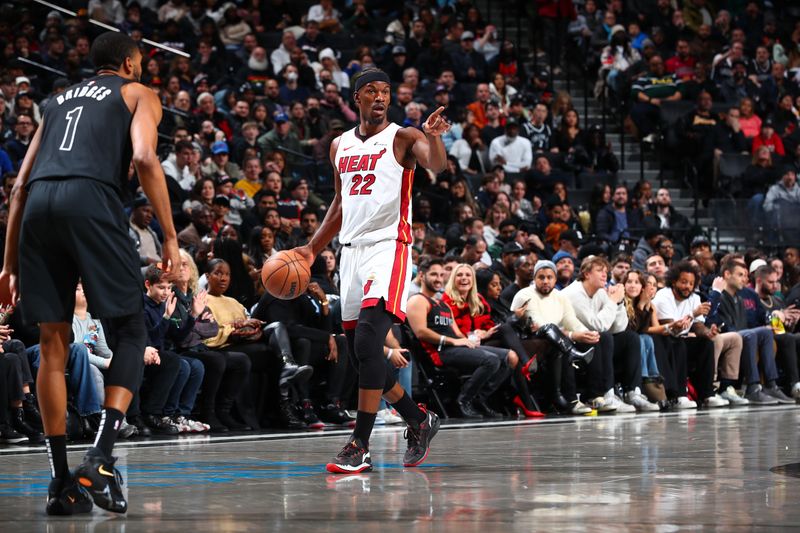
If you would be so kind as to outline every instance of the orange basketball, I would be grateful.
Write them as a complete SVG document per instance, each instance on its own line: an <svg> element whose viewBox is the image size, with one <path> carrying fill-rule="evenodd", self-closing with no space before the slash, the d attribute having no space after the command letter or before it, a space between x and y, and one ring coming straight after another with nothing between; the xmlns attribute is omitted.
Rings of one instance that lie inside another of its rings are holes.
<svg viewBox="0 0 800 533"><path fill-rule="evenodd" d="M310 266L303 256L292 250L279 252L264 263L261 273L262 282L267 291L276 298L287 300L294 299L306 291L310 278Z"/></svg>

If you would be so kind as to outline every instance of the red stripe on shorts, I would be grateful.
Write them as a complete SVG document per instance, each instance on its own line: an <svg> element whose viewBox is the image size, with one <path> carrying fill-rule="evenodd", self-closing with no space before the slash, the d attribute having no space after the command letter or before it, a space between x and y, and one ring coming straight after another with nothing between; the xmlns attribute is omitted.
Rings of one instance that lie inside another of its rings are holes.
<svg viewBox="0 0 800 533"><path fill-rule="evenodd" d="M399 241L396 243L395 256L391 275L391 279L388 293L387 310L403 321L406 315L401 310L401 303L405 288L406 276L408 265L408 249L406 245Z"/></svg>
<svg viewBox="0 0 800 533"><path fill-rule="evenodd" d="M411 226L409 219L409 208L411 204L413 179L414 173L414 169L404 169L402 177L400 196L401 201L400 208L400 217L398 225L398 235L397 240L407 244L412 244Z"/></svg>

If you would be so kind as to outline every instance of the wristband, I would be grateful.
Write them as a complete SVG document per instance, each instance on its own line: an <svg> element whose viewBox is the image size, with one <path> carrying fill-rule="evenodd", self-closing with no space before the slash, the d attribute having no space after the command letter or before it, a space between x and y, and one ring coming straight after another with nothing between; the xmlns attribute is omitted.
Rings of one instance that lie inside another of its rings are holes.
<svg viewBox="0 0 800 533"><path fill-rule="evenodd" d="M394 350L391 347L388 351L387 357L386 355L387 360L391 358L392 355Z"/></svg>
<svg viewBox="0 0 800 533"><path fill-rule="evenodd" d="M439 342L438 351L441 351L443 347L445 344L445 336L441 334Z"/></svg>
<svg viewBox="0 0 800 533"><path fill-rule="evenodd" d="M573 340L573 332L571 331L569 332L568 333L568 338L571 340Z"/></svg>

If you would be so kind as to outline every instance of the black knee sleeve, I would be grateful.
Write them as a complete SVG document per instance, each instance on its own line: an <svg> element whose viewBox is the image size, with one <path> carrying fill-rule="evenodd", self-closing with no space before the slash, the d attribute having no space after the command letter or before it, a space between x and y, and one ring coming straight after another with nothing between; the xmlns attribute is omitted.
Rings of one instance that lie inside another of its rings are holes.
<svg viewBox="0 0 800 533"><path fill-rule="evenodd" d="M106 375L105 386L118 386L135 392L141 384L142 371L144 364L143 358L147 340L146 329L142 312L109 320L112 331L110 336L113 340L112 347L113 357Z"/></svg>
<svg viewBox="0 0 800 533"><path fill-rule="evenodd" d="M392 323L392 318L385 310L383 305L361 309L353 341L354 352L358 363L359 377L359 389L380 389L385 392L394 386L394 378L389 374L383 353L383 348L385 340Z"/></svg>

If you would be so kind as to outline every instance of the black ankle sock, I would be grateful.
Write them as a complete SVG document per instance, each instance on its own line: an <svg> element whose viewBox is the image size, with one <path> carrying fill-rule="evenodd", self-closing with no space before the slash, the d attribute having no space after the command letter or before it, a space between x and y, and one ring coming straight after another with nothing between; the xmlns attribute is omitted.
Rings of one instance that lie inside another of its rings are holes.
<svg viewBox="0 0 800 533"><path fill-rule="evenodd" d="M113 447L115 443L121 423L124 418L124 413L112 408L107 408L102 411L100 426L94 444L94 448L99 451L107 458L111 458Z"/></svg>
<svg viewBox="0 0 800 533"><path fill-rule="evenodd" d="M396 403L390 404L396 409L399 414L407 423L415 426L420 424L424 421L426 416L424 411L410 398L408 394L404 391L404 394Z"/></svg>
<svg viewBox="0 0 800 533"><path fill-rule="evenodd" d="M353 433L353 437L359 439L362 443L364 447L368 449L369 441L376 417L376 413L370 413L359 410L357 414L355 427Z"/></svg>
<svg viewBox="0 0 800 533"><path fill-rule="evenodd" d="M60 435L56 436L46 436L46 444L51 473L51 477L61 479L68 479L70 475L68 467L66 451L66 435Z"/></svg>

